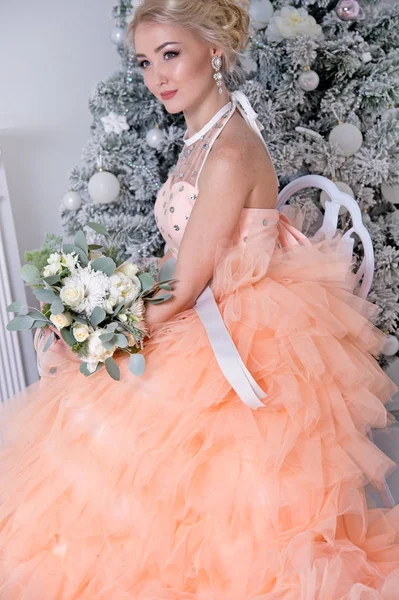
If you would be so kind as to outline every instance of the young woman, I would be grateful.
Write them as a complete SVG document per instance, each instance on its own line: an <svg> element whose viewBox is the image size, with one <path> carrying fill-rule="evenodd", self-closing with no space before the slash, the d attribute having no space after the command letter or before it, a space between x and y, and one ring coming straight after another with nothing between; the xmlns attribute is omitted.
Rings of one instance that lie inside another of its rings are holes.
<svg viewBox="0 0 399 600"><path fill-rule="evenodd" d="M120 358L121 382L112 381L104 370L87 379L79 374L77 360L56 347L44 354L38 341L43 378L5 406L1 412L3 443L0 452L0 600L395 600L399 584L399 508L381 509L367 507L365 487L369 482L379 487L395 464L366 437L370 427L386 427L389 414L383 406L397 389L374 360L386 338L369 321L377 307L356 296L350 258L340 250L340 234L333 241L309 243L275 207L279 185L254 112L243 93L227 91L222 78L246 43L249 23L248 4L232 0L143 0L129 29L148 89L172 113L183 112L187 125L183 149L176 166L159 192L154 209L158 226L175 261L176 283L173 300L148 309L147 319L152 335L145 348L147 370L141 379L130 375L125 358Z"/></svg>

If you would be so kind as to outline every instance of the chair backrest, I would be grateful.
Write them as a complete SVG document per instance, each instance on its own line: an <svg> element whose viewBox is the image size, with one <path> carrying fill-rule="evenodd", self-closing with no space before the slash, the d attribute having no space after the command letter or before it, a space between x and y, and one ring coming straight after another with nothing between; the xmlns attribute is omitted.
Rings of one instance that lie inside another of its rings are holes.
<svg viewBox="0 0 399 600"><path fill-rule="evenodd" d="M363 223L360 209L355 199L348 194L342 191L336 186L334 182L323 176L317 175L305 175L294 180L287 185L279 194L276 209L281 210L291 196L301 190L305 188L315 187L323 190L328 194L329 198L326 202L323 223L317 234L322 233L327 239L331 239L337 231L339 211L341 205L345 207L351 215L352 223L352 228L344 234L342 240L343 242L352 244L352 251L354 241L351 236L355 232L359 237L363 246L364 258L356 274L356 283L362 281L356 292L360 297L366 298L370 290L372 284L375 264L374 261L374 252L371 237Z"/></svg>

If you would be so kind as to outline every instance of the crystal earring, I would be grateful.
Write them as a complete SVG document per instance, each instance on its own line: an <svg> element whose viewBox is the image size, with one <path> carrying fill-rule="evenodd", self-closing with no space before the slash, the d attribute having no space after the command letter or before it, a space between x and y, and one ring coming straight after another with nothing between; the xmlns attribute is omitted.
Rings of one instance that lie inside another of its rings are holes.
<svg viewBox="0 0 399 600"><path fill-rule="evenodd" d="M214 73L213 77L216 81L216 83L218 87L218 93L222 95L222 89L221 87L223 83L223 76L221 72L220 71L222 65L222 61L220 57L216 55L211 59L212 67L215 69L216 73Z"/></svg>

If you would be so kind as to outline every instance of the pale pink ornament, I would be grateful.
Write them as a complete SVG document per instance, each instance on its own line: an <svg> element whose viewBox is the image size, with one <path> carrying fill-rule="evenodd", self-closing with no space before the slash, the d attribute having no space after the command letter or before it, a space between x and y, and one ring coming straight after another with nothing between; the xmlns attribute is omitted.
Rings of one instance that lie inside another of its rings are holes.
<svg viewBox="0 0 399 600"><path fill-rule="evenodd" d="M340 0L336 7L336 13L341 20L346 21L354 21L358 17L360 10L360 6L357 0Z"/></svg>

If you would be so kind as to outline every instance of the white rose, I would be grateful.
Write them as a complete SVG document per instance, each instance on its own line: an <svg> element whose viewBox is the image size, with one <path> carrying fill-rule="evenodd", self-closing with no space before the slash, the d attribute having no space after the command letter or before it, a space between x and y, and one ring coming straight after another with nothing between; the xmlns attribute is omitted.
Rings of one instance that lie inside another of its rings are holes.
<svg viewBox="0 0 399 600"><path fill-rule="evenodd" d="M302 7L298 9L291 6L285 6L280 10L276 10L273 15L267 27L266 34L269 41L279 42L283 40L297 37L301 35L305 35L314 38L324 37L321 26L317 24L316 20Z"/></svg>
<svg viewBox="0 0 399 600"><path fill-rule="evenodd" d="M110 277L111 291L111 295L118 297L117 304L124 302L127 307L134 301L141 290L141 282L136 276L132 276L131 278L120 272L116 272Z"/></svg>
<svg viewBox="0 0 399 600"><path fill-rule="evenodd" d="M115 346L110 350L105 349L99 337L108 332L104 329L97 329L89 335L88 340L88 352L87 357L85 360L88 364L88 370L93 373L99 361L100 362L105 362L106 359L113 356L116 346ZM93 370L90 369L94 366Z"/></svg>
<svg viewBox="0 0 399 600"><path fill-rule="evenodd" d="M65 312L58 315L54 315L52 314L50 315L50 319L58 329L61 329L70 325L71 325L73 319L71 313L69 312Z"/></svg>
<svg viewBox="0 0 399 600"><path fill-rule="evenodd" d="M89 327L87 325L80 323L76 323L73 328L73 334L75 338L78 342L83 342L89 337L90 333Z"/></svg>
<svg viewBox="0 0 399 600"><path fill-rule="evenodd" d="M78 281L70 281L66 282L60 293L60 297L63 303L71 307L71 308L75 308L83 302L85 292L84 287L82 283Z"/></svg>
<svg viewBox="0 0 399 600"><path fill-rule="evenodd" d="M116 270L117 273L121 273L125 274L129 278L133 279L135 275L139 272L139 269L137 265L126 261L124 263L119 266Z"/></svg>

